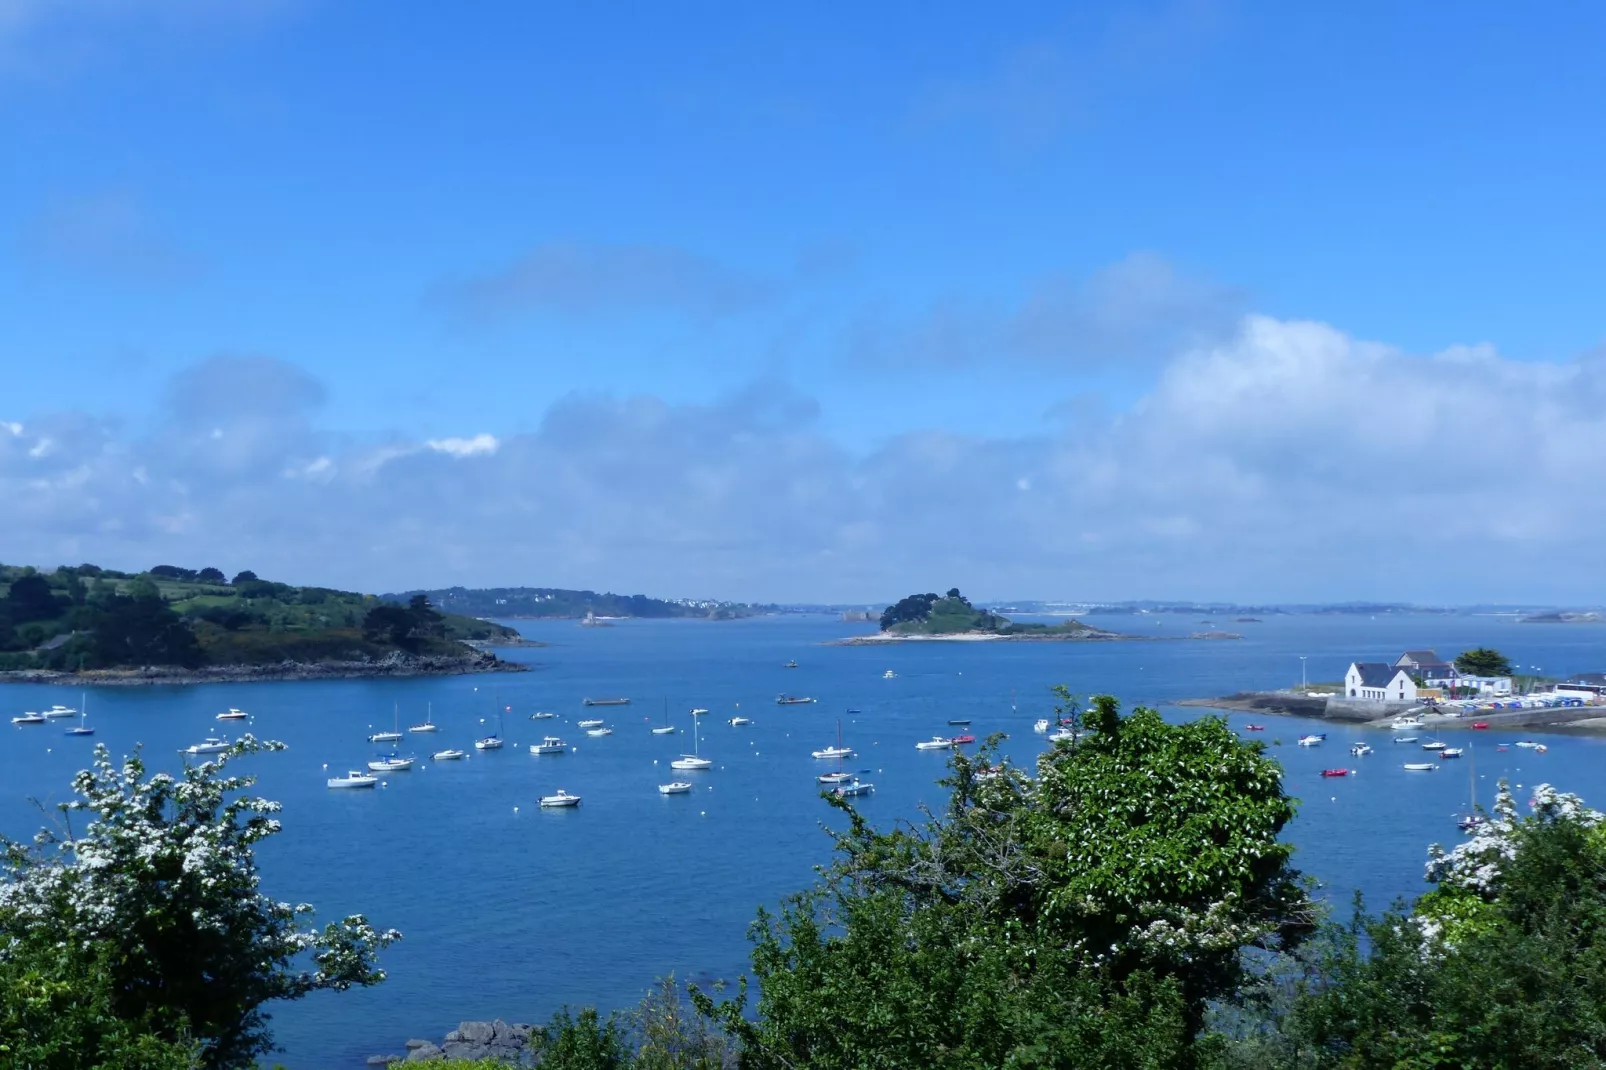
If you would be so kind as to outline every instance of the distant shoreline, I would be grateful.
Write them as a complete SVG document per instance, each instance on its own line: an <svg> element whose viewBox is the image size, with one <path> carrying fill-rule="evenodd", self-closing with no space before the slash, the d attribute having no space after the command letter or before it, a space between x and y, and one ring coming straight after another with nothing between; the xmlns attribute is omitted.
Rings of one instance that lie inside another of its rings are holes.
<svg viewBox="0 0 1606 1070"><path fill-rule="evenodd" d="M878 633L826 641L821 645L842 646L874 646L913 642L1063 642L1150 641L1157 637L1134 636L1102 631L1091 633L1032 633L1004 634L974 631L943 634L904 634Z"/></svg>
<svg viewBox="0 0 1606 1070"><path fill-rule="evenodd" d="M1456 718L1431 712L1431 708L1398 703L1379 704L1376 710L1363 708L1361 703L1339 699L1330 705L1327 697L1309 697L1294 691L1249 691L1226 696L1175 700L1171 705L1277 716L1303 717L1389 730L1392 720L1407 710L1422 718L1424 730L1471 730L1473 722L1486 723L1491 731L1525 729L1595 735L1606 734L1606 708L1598 707L1524 709L1520 710L1477 710Z"/></svg>
<svg viewBox="0 0 1606 1070"><path fill-rule="evenodd" d="M268 665L237 664L188 668L176 666L151 666L133 669L106 669L75 672L35 669L0 672L0 684L26 684L64 686L150 686L228 683L290 682L374 678L400 678L528 671L530 666L500 659L491 654L478 652L463 656L416 656L396 653L376 661L281 662Z"/></svg>

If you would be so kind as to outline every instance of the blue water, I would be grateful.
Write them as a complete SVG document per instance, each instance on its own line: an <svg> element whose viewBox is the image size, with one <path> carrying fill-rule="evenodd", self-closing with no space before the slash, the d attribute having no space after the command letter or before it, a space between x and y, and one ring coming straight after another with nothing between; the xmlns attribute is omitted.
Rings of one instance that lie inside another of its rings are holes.
<svg viewBox="0 0 1606 1070"><path fill-rule="evenodd" d="M121 755L142 742L153 766L178 767L178 749L222 728L212 715L231 704L254 713L253 732L288 743L288 752L250 759L263 795L283 801L285 831L261 850L266 891L282 899L314 903L326 920L357 911L406 935L383 956L390 980L371 990L319 996L277 1009L275 1027L290 1068L352 1066L415 1035L438 1037L464 1018L543 1020L562 1002L631 1005L657 975L732 979L744 969L753 910L807 884L829 850L809 750L835 741L837 719L878 791L860 806L881 825L939 801L943 752L916 752L912 745L965 715L976 734L1010 731L1009 753L1027 762L1045 746L1030 724L1048 711L1048 686L1062 681L1083 695L1103 690L1186 719L1202 711L1164 706L1179 698L1299 683L1302 653L1312 681L1338 679L1352 657L1393 659L1404 648L1436 647L1442 655L1486 644L1551 674L1606 669L1605 629L1517 624L1505 617L1413 617L1290 617L1218 626L1245 633L1244 641L1093 644L911 644L887 648L821 646L824 641L868 629L825 618L790 617L731 622L622 622L608 629L519 621L523 632L552 645L508 654L533 666L529 673L437 679L93 690L87 700L95 738L65 738L61 723L0 733L0 833L27 837L42 823L30 800L59 801L96 741ZM1236 726L1258 719L1302 809L1289 831L1298 861L1342 906L1357 887L1375 904L1419 891L1426 844L1457 838L1451 815L1464 805L1470 783L1465 763L1430 775L1404 773L1406 754L1383 733L1332 725L1324 748L1293 746L1312 721L1231 715ZM323 780L384 750L364 740L400 707L403 727L422 718L429 702L442 732L404 740L403 750L468 749L505 706L507 749L393 775L374 792L329 792ZM1552 735L1548 754L1494 751L1494 735L1472 732L1483 799L1502 774L1525 786L1546 781L1606 802L1606 740ZM691 796L659 797L654 785L671 778L666 762L691 745L689 707L705 706L703 752L718 762ZM0 690L0 713L80 701L76 692L21 686ZM1107 617L1105 626L1164 637L1201 629L1196 619ZM585 797L578 811L538 811L535 798L560 786ZM576 753L536 759L524 748L546 731L568 738ZM573 725L584 716L605 716L617 734L594 740ZM651 736L665 700L685 735ZM632 706L582 711L582 697L631 696ZM1317 771L1328 765L1360 766L1359 777L1322 781ZM779 691L816 696L818 705L776 707ZM1364 737L1379 750L1371 759L1350 759L1348 742ZM757 723L737 729L725 723L738 709ZM526 719L537 708L560 714L553 722Z"/></svg>

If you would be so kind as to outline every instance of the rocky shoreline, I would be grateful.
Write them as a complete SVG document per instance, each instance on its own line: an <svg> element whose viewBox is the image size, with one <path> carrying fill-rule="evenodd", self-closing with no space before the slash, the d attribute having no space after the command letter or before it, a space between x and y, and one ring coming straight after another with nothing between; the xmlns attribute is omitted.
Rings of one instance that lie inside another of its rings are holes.
<svg viewBox="0 0 1606 1070"><path fill-rule="evenodd" d="M405 1045L406 1053L372 1055L365 1060L368 1066L381 1067L404 1063L422 1063L448 1059L469 1061L491 1059L514 1067L529 1067L535 1065L535 1048L531 1037L539 1038L537 1028L523 1023L509 1023L499 1019L490 1022L478 1021L462 1021L456 1030L449 1032L438 1045L425 1039L409 1039Z"/></svg>
<svg viewBox="0 0 1606 1070"><path fill-rule="evenodd" d="M1481 710L1462 716L1433 713L1430 708L1407 703L1365 703L1336 696L1308 696L1296 691L1238 692L1228 696L1177 700L1173 705L1263 714L1293 716L1387 728L1395 717L1407 710L1422 718L1425 727L1436 729L1470 728L1473 722L1487 724L1491 730L1523 728L1593 735L1606 734L1606 711L1599 707L1528 709L1524 710Z"/></svg>
<svg viewBox="0 0 1606 1070"><path fill-rule="evenodd" d="M1114 641L1151 641L1150 637L1125 635L1111 632L1098 631L1093 633L1033 633L1001 634L990 632L966 632L934 635L877 633L827 641L821 645L844 646L878 646L900 643L931 642L1091 642Z"/></svg>
<svg viewBox="0 0 1606 1070"><path fill-rule="evenodd" d="M32 669L0 672L0 683L47 684L69 686L134 686L272 682L455 675L477 673L528 671L529 666L503 660L486 651L476 650L462 655L412 655L398 652L376 659L307 662L287 661L262 665L239 664L201 667L192 669L175 666L152 666L136 669L114 669L71 672Z"/></svg>

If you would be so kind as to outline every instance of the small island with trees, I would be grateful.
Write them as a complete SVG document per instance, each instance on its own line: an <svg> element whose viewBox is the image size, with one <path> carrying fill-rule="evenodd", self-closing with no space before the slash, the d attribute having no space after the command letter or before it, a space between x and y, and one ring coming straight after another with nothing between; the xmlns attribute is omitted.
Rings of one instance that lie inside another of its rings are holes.
<svg viewBox="0 0 1606 1070"><path fill-rule="evenodd" d="M519 641L518 633L506 625L438 611L425 596L417 596L400 605L371 595L263 580L247 569L230 578L217 568L190 569L165 564L134 574L86 564L43 572L34 567L0 565L0 682L34 682L72 677L95 683L163 683L442 674L523 669L479 647Z"/></svg>
<svg viewBox="0 0 1606 1070"><path fill-rule="evenodd" d="M844 645L861 645L903 641L936 640L1031 640L1046 641L1126 639L1131 637L1093 627L1073 618L1057 624L1018 623L998 614L976 607L954 587L944 595L929 593L911 595L886 608L879 618L880 632L874 635L858 636L838 641Z"/></svg>

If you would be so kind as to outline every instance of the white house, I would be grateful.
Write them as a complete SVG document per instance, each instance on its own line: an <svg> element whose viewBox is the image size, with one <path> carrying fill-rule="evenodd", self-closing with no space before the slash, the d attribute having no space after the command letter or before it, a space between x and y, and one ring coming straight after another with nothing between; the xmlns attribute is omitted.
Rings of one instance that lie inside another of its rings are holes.
<svg viewBox="0 0 1606 1070"><path fill-rule="evenodd" d="M1384 663L1369 663L1353 662L1346 673L1345 680L1346 696L1355 699L1384 702L1416 702L1418 696L1417 687L1408 669Z"/></svg>

